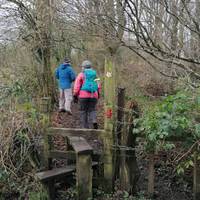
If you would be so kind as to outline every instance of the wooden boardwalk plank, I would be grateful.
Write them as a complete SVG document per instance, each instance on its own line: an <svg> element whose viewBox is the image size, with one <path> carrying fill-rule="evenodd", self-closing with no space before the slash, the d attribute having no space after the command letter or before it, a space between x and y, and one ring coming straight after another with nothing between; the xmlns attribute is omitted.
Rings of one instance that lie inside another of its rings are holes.
<svg viewBox="0 0 200 200"><path fill-rule="evenodd" d="M66 166L61 168L57 168L50 170L45 171L36 173L36 174L40 181L48 181L59 178L64 176L68 176L72 175L72 173L76 171L76 166L74 165L70 165L72 166ZM98 162L92 162L92 167L94 167L98 165Z"/></svg>
<svg viewBox="0 0 200 200"><path fill-rule="evenodd" d="M73 136L91 136L102 137L100 136L104 135L105 131L102 129L81 129L65 128L56 128L52 127L48 129L48 135L60 135L64 137Z"/></svg>
<svg viewBox="0 0 200 200"><path fill-rule="evenodd" d="M80 137L68 137L69 139L69 141L76 153L81 154L91 154L93 153L93 149L87 142L84 138Z"/></svg>
<svg viewBox="0 0 200 200"><path fill-rule="evenodd" d="M58 178L65 176L70 175L75 171L76 166L74 165L70 166L68 166L60 168L58 168L54 169L41 172L40 172L36 174L40 181L47 181Z"/></svg>
<svg viewBox="0 0 200 200"><path fill-rule="evenodd" d="M76 158L76 152L74 151L67 151L69 152L65 151L54 150L50 151L49 156L49 158L65 159L75 160ZM100 158L102 154L98 152L94 152L93 150L92 159L94 161L98 161Z"/></svg>
<svg viewBox="0 0 200 200"><path fill-rule="evenodd" d="M49 158L65 159L69 159L74 160L76 159L76 152L74 151L65 151L53 150L49 152Z"/></svg>

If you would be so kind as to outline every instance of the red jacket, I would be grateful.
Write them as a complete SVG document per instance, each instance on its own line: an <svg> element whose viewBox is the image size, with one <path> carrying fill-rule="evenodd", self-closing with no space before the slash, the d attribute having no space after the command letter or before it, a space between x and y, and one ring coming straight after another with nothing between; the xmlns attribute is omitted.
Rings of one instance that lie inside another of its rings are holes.
<svg viewBox="0 0 200 200"><path fill-rule="evenodd" d="M80 73L79 73L75 81L74 88L74 95L79 97L80 98L94 98L98 99L99 97L100 90L101 88L100 84L98 84L98 91L94 93L92 93L85 91L81 90L81 88L84 82L84 73L82 72Z"/></svg>

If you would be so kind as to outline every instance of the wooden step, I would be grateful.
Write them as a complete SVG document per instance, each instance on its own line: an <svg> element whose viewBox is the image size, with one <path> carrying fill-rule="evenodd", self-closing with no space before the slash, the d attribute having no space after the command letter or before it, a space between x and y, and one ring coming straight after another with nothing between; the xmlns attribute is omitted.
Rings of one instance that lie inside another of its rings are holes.
<svg viewBox="0 0 200 200"><path fill-rule="evenodd" d="M77 154L91 154L93 153L93 149L87 142L83 137L67 137L69 138L70 146L71 144L73 148Z"/></svg>
<svg viewBox="0 0 200 200"><path fill-rule="evenodd" d="M48 135L59 135L64 137L75 136L80 136L85 137L85 136L89 137L93 136L92 137L96 136L96 138L100 138L104 136L105 134L105 130L101 129L82 129L66 128L58 128L52 127L48 129Z"/></svg>
<svg viewBox="0 0 200 200"><path fill-rule="evenodd" d="M49 153L49 158L65 159L75 160L76 158L76 152L74 151L63 151L55 150L51 150Z"/></svg>
<svg viewBox="0 0 200 200"><path fill-rule="evenodd" d="M73 165L69 166L63 167L62 168L58 168L54 169L41 172L40 172L36 174L40 181L48 181L53 179L60 178L64 176L72 175L73 172L75 172L75 168L77 168Z"/></svg>
<svg viewBox="0 0 200 200"><path fill-rule="evenodd" d="M52 150L49 152L49 156L47 157L51 158L62 159L66 160L64 159L75 160L76 158L76 152L74 151L62 151L56 150ZM92 156L92 160L95 161L99 161L102 154L101 154L98 152L93 152Z"/></svg>
<svg viewBox="0 0 200 200"><path fill-rule="evenodd" d="M40 181L49 181L55 179L61 178L65 176L71 176L75 171L76 167L75 165L72 165L64 167L60 168L56 168L51 170L48 170L41 172L36 173L36 174ZM98 165L98 162L92 162L92 167L94 167Z"/></svg>

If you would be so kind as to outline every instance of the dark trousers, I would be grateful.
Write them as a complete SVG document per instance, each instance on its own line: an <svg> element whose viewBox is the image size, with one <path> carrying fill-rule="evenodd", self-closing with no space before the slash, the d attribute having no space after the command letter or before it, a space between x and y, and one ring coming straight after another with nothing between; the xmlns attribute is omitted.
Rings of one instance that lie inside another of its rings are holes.
<svg viewBox="0 0 200 200"><path fill-rule="evenodd" d="M81 98L79 99L80 105L80 124L81 128L93 128L93 124L97 122L97 116L96 109L97 99L95 98Z"/></svg>

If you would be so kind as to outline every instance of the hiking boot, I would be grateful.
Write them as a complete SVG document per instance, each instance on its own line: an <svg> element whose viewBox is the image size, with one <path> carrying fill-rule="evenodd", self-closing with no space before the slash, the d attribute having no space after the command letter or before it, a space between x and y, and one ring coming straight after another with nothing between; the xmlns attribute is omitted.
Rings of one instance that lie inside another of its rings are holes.
<svg viewBox="0 0 200 200"><path fill-rule="evenodd" d="M66 112L65 109L59 109L58 113L59 111L59 113L64 112Z"/></svg>
<svg viewBox="0 0 200 200"><path fill-rule="evenodd" d="M98 124L97 123L93 123L93 127L94 129L98 129Z"/></svg>
<svg viewBox="0 0 200 200"><path fill-rule="evenodd" d="M72 112L69 110L64 111L67 112L68 115L72 115Z"/></svg>

